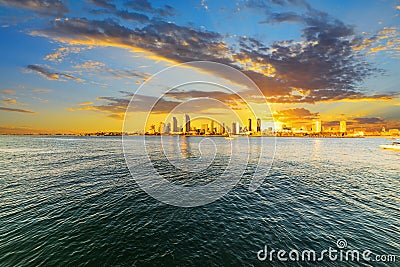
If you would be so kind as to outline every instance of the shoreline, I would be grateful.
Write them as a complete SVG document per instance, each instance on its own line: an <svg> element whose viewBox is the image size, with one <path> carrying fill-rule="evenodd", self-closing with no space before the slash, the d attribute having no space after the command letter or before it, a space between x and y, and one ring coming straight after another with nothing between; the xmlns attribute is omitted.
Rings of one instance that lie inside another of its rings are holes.
<svg viewBox="0 0 400 267"><path fill-rule="evenodd" d="M181 137L217 137L221 138L230 137L227 135L185 135L181 134L171 135L156 135L134 134L76 134L0 134L0 136L36 136L41 137L39 136L46 137L114 137L131 136L166 137L180 136ZM321 138L319 139L326 138L349 139L360 138L358 139L367 138L384 138L389 140L393 140L400 139L400 136L388 136L376 135L354 136L340 136L318 135L306 135L302 136L298 135L239 135L235 138L247 137L254 138L264 137L287 138Z"/></svg>

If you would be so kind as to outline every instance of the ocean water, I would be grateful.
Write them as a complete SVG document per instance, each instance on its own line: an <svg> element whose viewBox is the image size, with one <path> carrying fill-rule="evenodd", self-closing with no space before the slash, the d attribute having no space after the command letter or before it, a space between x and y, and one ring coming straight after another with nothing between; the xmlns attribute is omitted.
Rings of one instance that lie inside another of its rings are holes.
<svg viewBox="0 0 400 267"><path fill-rule="evenodd" d="M337 248L337 239L346 239L348 249L369 250L378 255L397 255L396 262L341 262L324 259L321 264L328 266L399 266L400 258L400 152L380 150L378 145L390 142L377 138L352 139L276 138L276 153L271 169L261 186L254 192L249 191L252 169L248 170L236 186L227 194L214 202L204 206L189 208L171 206L154 199L140 188L126 166L120 137L56 137L34 136L0 136L0 266L228 266L306 266L314 264L306 261L259 261L256 253L266 247L278 250L310 250L321 251L330 247ZM190 186L192 181L171 176L171 181ZM227 166L223 153L216 158L220 167ZM261 160L261 169L268 170L268 162ZM198 177L202 184L213 177ZM198 143L198 139L191 137L186 142ZM239 138L231 142L245 142ZM265 138L266 144L272 140ZM220 174L216 168L215 175ZM162 166L160 159L157 163Z"/></svg>

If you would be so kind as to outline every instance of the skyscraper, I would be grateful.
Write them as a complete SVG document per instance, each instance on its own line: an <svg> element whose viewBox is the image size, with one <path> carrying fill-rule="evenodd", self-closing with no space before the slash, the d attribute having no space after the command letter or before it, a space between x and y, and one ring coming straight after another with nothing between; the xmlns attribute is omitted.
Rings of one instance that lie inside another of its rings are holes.
<svg viewBox="0 0 400 267"><path fill-rule="evenodd" d="M173 117L173 132L175 133L179 132L178 127L178 123L176 117Z"/></svg>
<svg viewBox="0 0 400 267"><path fill-rule="evenodd" d="M233 122L232 125L231 133L234 134L239 134L240 132L240 126L238 122Z"/></svg>
<svg viewBox="0 0 400 267"><path fill-rule="evenodd" d="M224 126L217 122L216 133L219 134L223 134L224 132Z"/></svg>
<svg viewBox="0 0 400 267"><path fill-rule="evenodd" d="M171 128L171 123L166 123L168 124L165 124L163 131L164 134L170 134Z"/></svg>
<svg viewBox="0 0 400 267"><path fill-rule="evenodd" d="M315 120L314 123L313 128L313 132L318 133L320 133L322 130L322 125L321 120L317 119L319 120Z"/></svg>
<svg viewBox="0 0 400 267"><path fill-rule="evenodd" d="M258 118L257 121L257 132L261 132L261 119Z"/></svg>
<svg viewBox="0 0 400 267"><path fill-rule="evenodd" d="M232 125L231 133L233 134L237 134L236 131L236 122L233 122Z"/></svg>
<svg viewBox="0 0 400 267"><path fill-rule="evenodd" d="M251 132L252 130L252 121L250 117L248 120L248 131Z"/></svg>
<svg viewBox="0 0 400 267"><path fill-rule="evenodd" d="M346 133L347 131L347 126L346 121L340 121L340 133Z"/></svg>
<svg viewBox="0 0 400 267"><path fill-rule="evenodd" d="M214 120L211 120L210 125L211 125L210 128L209 132L212 134L214 133Z"/></svg>
<svg viewBox="0 0 400 267"><path fill-rule="evenodd" d="M190 118L188 114L185 114L184 116L183 131L185 133L191 132L190 131Z"/></svg>

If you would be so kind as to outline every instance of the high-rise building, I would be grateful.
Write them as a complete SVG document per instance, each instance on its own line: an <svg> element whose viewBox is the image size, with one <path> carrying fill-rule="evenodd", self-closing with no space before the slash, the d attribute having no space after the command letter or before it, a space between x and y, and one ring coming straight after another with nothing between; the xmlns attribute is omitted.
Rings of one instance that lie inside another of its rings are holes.
<svg viewBox="0 0 400 267"><path fill-rule="evenodd" d="M236 131L236 122L233 122L232 125L231 133L233 134L237 134Z"/></svg>
<svg viewBox="0 0 400 267"><path fill-rule="evenodd" d="M238 122L233 122L232 125L231 133L234 134L239 134L240 132L240 126Z"/></svg>
<svg viewBox="0 0 400 267"><path fill-rule="evenodd" d="M219 134L223 134L224 133L224 129L222 125L218 123L217 124L216 130L217 128L216 133Z"/></svg>
<svg viewBox="0 0 400 267"><path fill-rule="evenodd" d="M156 133L155 129L155 125L151 125L149 130L149 134L155 134Z"/></svg>
<svg viewBox="0 0 400 267"><path fill-rule="evenodd" d="M171 123L166 123L168 124L165 124L163 131L164 134L170 134L171 130Z"/></svg>
<svg viewBox="0 0 400 267"><path fill-rule="evenodd" d="M250 117L248 120L248 131L251 132L252 130L252 121Z"/></svg>
<svg viewBox="0 0 400 267"><path fill-rule="evenodd" d="M211 134L215 132L214 129L214 120L211 120L210 125L210 130L209 131Z"/></svg>
<svg viewBox="0 0 400 267"><path fill-rule="evenodd" d="M186 133L190 132L190 118L188 114L186 114L184 115L183 126L183 132Z"/></svg>
<svg viewBox="0 0 400 267"><path fill-rule="evenodd" d="M261 132L261 119L258 118L257 121L257 132Z"/></svg>
<svg viewBox="0 0 400 267"><path fill-rule="evenodd" d="M172 121L173 119L173 132L175 133L179 132L178 127L178 123L176 117L173 117Z"/></svg>
<svg viewBox="0 0 400 267"><path fill-rule="evenodd" d="M346 133L347 131L347 126L346 121L340 121L340 133Z"/></svg>
<svg viewBox="0 0 400 267"><path fill-rule="evenodd" d="M321 120L315 120L313 126L313 132L318 133L322 132L322 125Z"/></svg>

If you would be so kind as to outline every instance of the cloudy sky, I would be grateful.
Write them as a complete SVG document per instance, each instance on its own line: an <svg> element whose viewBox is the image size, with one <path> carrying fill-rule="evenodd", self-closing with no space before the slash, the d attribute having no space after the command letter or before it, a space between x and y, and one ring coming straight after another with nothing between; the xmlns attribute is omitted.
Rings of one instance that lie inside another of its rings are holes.
<svg viewBox="0 0 400 267"><path fill-rule="evenodd" d="M0 66L1 74L0 95L1 133L120 131L126 108L133 94L151 79L152 75L170 66L191 61L210 61L224 64L242 72L254 81L271 107L275 120L304 124L318 117L327 125L333 125L344 118L354 127L389 128L400 128L400 101L399 97L400 57L400 1L386 0L367 1L361 0L314 1L296 0L233 0L159 1L137 0L116 1L106 0L69 1L49 0L0 0ZM171 91L159 102L155 114L165 114L184 101L196 97L211 97L237 110L243 109L236 94L202 86L190 86ZM216 77L227 86L238 86L250 102L261 103L257 93L238 82L236 77L216 69L201 70L195 69L206 77ZM143 119L143 112L158 96L155 89L148 87L136 95L141 104L136 106L131 118ZM198 104L195 111L216 114L221 107ZM183 67L170 78L177 83L186 73Z"/></svg>

